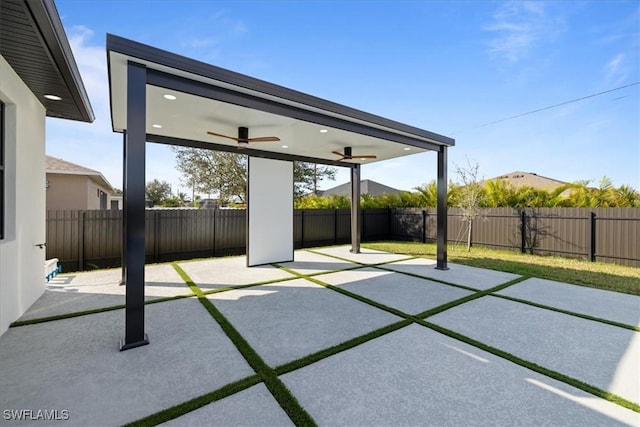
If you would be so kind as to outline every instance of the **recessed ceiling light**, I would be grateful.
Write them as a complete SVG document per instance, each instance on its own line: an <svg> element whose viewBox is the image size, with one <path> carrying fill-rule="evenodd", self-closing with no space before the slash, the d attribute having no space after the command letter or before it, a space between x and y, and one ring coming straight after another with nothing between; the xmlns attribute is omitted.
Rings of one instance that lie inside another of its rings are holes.
<svg viewBox="0 0 640 427"><path fill-rule="evenodd" d="M404 151L408 151L412 149L410 147L406 147L405 146Z"/></svg>
<svg viewBox="0 0 640 427"><path fill-rule="evenodd" d="M283 145L280 147L284 148L288 148L288 145Z"/></svg>
<svg viewBox="0 0 640 427"><path fill-rule="evenodd" d="M56 95L50 94L46 94L43 96L47 99L54 101L58 101L62 100L62 98Z"/></svg>
<svg viewBox="0 0 640 427"><path fill-rule="evenodd" d="M162 125L158 124L153 124L152 127L160 129L161 127L162 129Z"/></svg>
<svg viewBox="0 0 640 427"><path fill-rule="evenodd" d="M329 131L326 129L322 129L321 128L320 133L326 133Z"/></svg>
<svg viewBox="0 0 640 427"><path fill-rule="evenodd" d="M172 100L176 100L176 96L169 94L165 94L164 97L165 99Z"/></svg>

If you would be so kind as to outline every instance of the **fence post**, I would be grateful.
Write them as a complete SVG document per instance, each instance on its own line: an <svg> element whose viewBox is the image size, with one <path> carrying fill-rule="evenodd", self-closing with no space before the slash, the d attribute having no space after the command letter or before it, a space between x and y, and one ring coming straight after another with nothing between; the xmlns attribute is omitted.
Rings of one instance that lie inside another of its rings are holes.
<svg viewBox="0 0 640 427"><path fill-rule="evenodd" d="M337 244L338 242L338 209L335 209L334 212L334 244Z"/></svg>
<svg viewBox="0 0 640 427"><path fill-rule="evenodd" d="M596 216L595 212L591 212L589 218L589 237L590 241L589 252L589 258L590 262L596 262Z"/></svg>
<svg viewBox="0 0 640 427"><path fill-rule="evenodd" d="M212 239L213 253L213 257L217 256L216 255L216 232L217 234L216 225L216 213L218 209L217 207L213 209L213 213L212 228L213 230L212 235L213 233Z"/></svg>
<svg viewBox="0 0 640 427"><path fill-rule="evenodd" d="M304 248L304 225L305 211L303 208L301 211L301 248Z"/></svg>
<svg viewBox="0 0 640 427"><path fill-rule="evenodd" d="M78 217L78 271L84 271L84 233L85 211L80 211Z"/></svg>
<svg viewBox="0 0 640 427"><path fill-rule="evenodd" d="M422 210L422 243L426 243L426 210Z"/></svg>
<svg viewBox="0 0 640 427"><path fill-rule="evenodd" d="M158 243L160 231L159 222L159 213L158 209L153 211L154 227L154 234L153 238L154 244L153 252L154 256L154 262L157 263L159 262L158 246L160 245Z"/></svg>
<svg viewBox="0 0 640 427"><path fill-rule="evenodd" d="M387 212L387 228L388 226L387 240L391 240L392 238L392 211L391 207L388 207Z"/></svg>
<svg viewBox="0 0 640 427"><path fill-rule="evenodd" d="M365 240L366 233L367 233L365 220L366 214L366 209L361 209L361 230L360 241Z"/></svg>
<svg viewBox="0 0 640 427"><path fill-rule="evenodd" d="M526 253L526 212L523 210L521 213L521 222L520 226L521 238L521 253Z"/></svg>

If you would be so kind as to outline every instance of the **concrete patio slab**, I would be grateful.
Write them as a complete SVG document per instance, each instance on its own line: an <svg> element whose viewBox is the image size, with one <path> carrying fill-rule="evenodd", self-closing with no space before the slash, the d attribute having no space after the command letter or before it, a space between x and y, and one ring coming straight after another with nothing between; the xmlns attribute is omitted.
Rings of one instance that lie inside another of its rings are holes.
<svg viewBox="0 0 640 427"><path fill-rule="evenodd" d="M294 262L280 263L280 265L302 274L309 275L336 270L341 270L356 267L360 265L358 264L323 255L302 250L294 252Z"/></svg>
<svg viewBox="0 0 640 427"><path fill-rule="evenodd" d="M450 426L469 425L490 426L527 425L531 426L552 425L600 426L607 425L637 425L639 414L524 368L418 325L411 325L404 328L280 377L287 386L319 425L352 425L385 426L395 425Z"/></svg>
<svg viewBox="0 0 640 427"><path fill-rule="evenodd" d="M122 270L118 268L105 270L60 275L55 277L53 281L49 283L44 293L27 311L19 320L27 320L121 305L125 303L126 287L120 285ZM145 300L151 300L164 297L171 297L181 295L190 295L192 292L170 264L158 264L145 266Z"/></svg>
<svg viewBox="0 0 640 427"><path fill-rule="evenodd" d="M180 262L179 265L191 278L198 286L204 290L225 287L232 285L242 285L280 279L290 278L292 275L282 270L269 265L250 267L246 267L246 256L239 257L228 257L204 260L184 262Z"/></svg>
<svg viewBox="0 0 640 427"><path fill-rule="evenodd" d="M414 258L416 259L407 260L385 265L384 268L417 275L427 278L431 278L469 287L476 289L485 290L502 284L520 277L519 275L497 271L449 263L448 264L449 270L444 271L435 269L436 261L422 258Z"/></svg>
<svg viewBox="0 0 640 427"><path fill-rule="evenodd" d="M207 296L224 315L237 329L268 365L275 367L382 327L400 320L401 318L378 309L303 279L295 280L214 294Z"/></svg>
<svg viewBox="0 0 640 427"><path fill-rule="evenodd" d="M502 290L497 293L565 310L635 326L640 326L640 296L625 294L536 278L531 278Z"/></svg>
<svg viewBox="0 0 640 427"><path fill-rule="evenodd" d="M485 296L431 317L429 321L539 365L562 373L576 379L616 394L635 403L640 403L640 333L622 328L490 296Z"/></svg>
<svg viewBox="0 0 640 427"><path fill-rule="evenodd" d="M401 254L394 254L365 248L361 248L361 252L356 254L350 253L351 246L332 246L330 247L317 248L311 249L315 252L321 253L338 257L359 263L368 265L405 259L409 257L409 256Z"/></svg>
<svg viewBox="0 0 640 427"><path fill-rule="evenodd" d="M293 426L293 423L268 390L262 383L215 402L161 425L166 427L174 426Z"/></svg>
<svg viewBox="0 0 640 427"><path fill-rule="evenodd" d="M190 298L147 306L146 313L150 345L122 352L118 352L118 343L124 331L124 311L120 310L13 328L0 337L0 409L56 409L69 411L69 420L59 422L65 425L93 426L108 425L119 425L130 422L216 389L230 382L244 378L254 373L237 350L197 299ZM23 421L17 421L8 425L29 425ZM34 425L41 425L43 421L34 421Z"/></svg>
<svg viewBox="0 0 640 427"><path fill-rule="evenodd" d="M395 308L409 314L417 314L451 301L470 295L472 292L435 282L398 273L386 271L371 267L366 267L361 269L332 273L318 277L322 281L345 289L390 307Z"/></svg>

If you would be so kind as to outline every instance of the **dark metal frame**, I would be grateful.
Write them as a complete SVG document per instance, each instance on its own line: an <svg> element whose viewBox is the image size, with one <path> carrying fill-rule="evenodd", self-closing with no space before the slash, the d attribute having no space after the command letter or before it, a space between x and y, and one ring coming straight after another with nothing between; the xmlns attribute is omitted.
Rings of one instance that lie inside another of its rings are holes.
<svg viewBox="0 0 640 427"><path fill-rule="evenodd" d="M235 147L146 133L146 86L151 85L309 122L438 152L438 212L437 269L447 270L447 208L446 204L447 184L447 146L454 145L454 140L449 138L313 97L305 94L205 64L111 35L107 35L107 50L185 71L197 75L205 76L249 89L259 90L264 94L296 102L354 119L354 121L280 102L155 70L132 60L127 63L127 113L124 134L124 163L123 167L124 189L123 222L123 282L126 286L125 335L120 348L124 350L148 344L148 338L144 331L145 199L145 145L147 141L172 145L236 152ZM278 153L249 148L243 152L251 156L290 161L297 160L351 168L351 216L352 252L360 253L360 164ZM422 138L428 138L437 142L427 142Z"/></svg>

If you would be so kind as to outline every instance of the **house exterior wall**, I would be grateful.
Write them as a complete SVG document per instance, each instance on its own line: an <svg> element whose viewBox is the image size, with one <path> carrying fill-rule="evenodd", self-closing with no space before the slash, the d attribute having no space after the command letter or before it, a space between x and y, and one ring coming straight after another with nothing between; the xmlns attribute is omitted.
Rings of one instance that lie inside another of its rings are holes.
<svg viewBox="0 0 640 427"><path fill-rule="evenodd" d="M48 187L46 191L46 210L96 210L101 209L99 191L106 194L106 202L105 209L110 209L110 190L94 181L87 175L63 174L58 174L49 172L45 175L48 182Z"/></svg>
<svg viewBox="0 0 640 427"><path fill-rule="evenodd" d="M48 172L46 176L48 183L48 187L46 191L46 210L84 210L88 209L88 185L89 177L78 175L52 174Z"/></svg>
<svg viewBox="0 0 640 427"><path fill-rule="evenodd" d="M12 322L19 318L43 293L45 289L44 267L45 251L35 245L45 242L45 111L43 106L0 54L0 98L5 105L5 238L0 241L0 334L4 333Z"/></svg>

